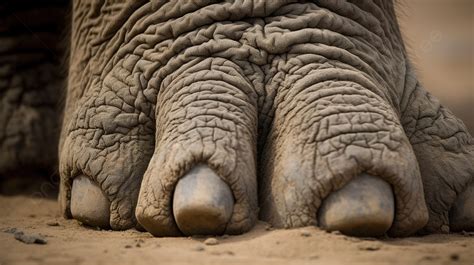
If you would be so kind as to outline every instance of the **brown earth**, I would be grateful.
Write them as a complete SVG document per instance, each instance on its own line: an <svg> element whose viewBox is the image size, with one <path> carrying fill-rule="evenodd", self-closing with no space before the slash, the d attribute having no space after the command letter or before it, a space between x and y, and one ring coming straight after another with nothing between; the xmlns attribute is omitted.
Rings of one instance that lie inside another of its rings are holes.
<svg viewBox="0 0 474 265"><path fill-rule="evenodd" d="M65 220L60 217L55 200L17 196L10 197L0 196L0 265L21 264L88 264L257 264L469 264L474 265L474 233L423 236L399 239L389 238L356 238L344 236L337 233L327 233L314 227L310 227L288 230L268 230L268 226L261 221L250 233L239 236L217 237L218 245L204 245L205 238L154 238L148 233L131 230L120 232L107 231L84 227L74 220ZM27 234L43 235L47 241L46 245L26 244L15 239L13 234L3 231L14 228Z"/></svg>
<svg viewBox="0 0 474 265"><path fill-rule="evenodd" d="M218 245L209 246L203 243L206 238L153 238L150 234L133 230L121 232L100 231L82 226L74 220L65 220L59 215L57 204L54 200L41 198L45 191L32 191L26 192L31 196L0 196L0 265L19 264L223 264L429 264L474 264L474 234L433 235L398 239L351 238L335 233L327 233L312 227L289 230L279 230L267 231L266 223L260 223L250 232L240 236L218 237ZM423 84L459 117L465 122L472 134L474 129L474 0L417 0L413 1L400 1L403 7L399 9L401 26L413 61ZM5 231L14 228L27 234L42 234L47 241L47 245L25 244L15 239L13 234Z"/></svg>

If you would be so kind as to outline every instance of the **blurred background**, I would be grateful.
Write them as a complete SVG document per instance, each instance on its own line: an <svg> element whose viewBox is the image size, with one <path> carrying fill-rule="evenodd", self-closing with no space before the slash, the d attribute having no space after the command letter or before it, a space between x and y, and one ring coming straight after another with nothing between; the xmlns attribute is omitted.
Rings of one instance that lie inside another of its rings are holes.
<svg viewBox="0 0 474 265"><path fill-rule="evenodd" d="M474 0L402 0L397 2L397 12L402 32L411 60L417 70L418 77L425 88L440 99L441 103L455 113L457 117L463 120L472 136L474 132Z"/></svg>

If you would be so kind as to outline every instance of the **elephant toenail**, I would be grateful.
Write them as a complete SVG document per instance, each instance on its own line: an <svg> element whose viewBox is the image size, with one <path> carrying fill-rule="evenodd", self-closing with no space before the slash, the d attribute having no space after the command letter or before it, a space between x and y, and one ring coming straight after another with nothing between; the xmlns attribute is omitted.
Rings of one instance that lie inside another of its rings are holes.
<svg viewBox="0 0 474 265"><path fill-rule="evenodd" d="M105 194L97 184L84 175L74 178L71 193L71 213L73 218L87 225L97 227L106 228L110 227L109 223L110 215L110 202Z"/></svg>
<svg viewBox="0 0 474 265"><path fill-rule="evenodd" d="M393 192L391 187L388 183L381 179L367 174L362 174L352 180L339 190L332 193L323 201L318 213L318 221L320 226L324 229L330 231L339 231L346 235L357 236L381 236L389 230L393 222L395 210Z"/></svg>
<svg viewBox="0 0 474 265"><path fill-rule="evenodd" d="M183 234L188 235L216 235L223 234L230 219L233 211L234 203L234 199L230 188L215 172L205 165L198 165L193 168L183 177L179 180L174 193L173 204L173 213L177 225Z"/></svg>

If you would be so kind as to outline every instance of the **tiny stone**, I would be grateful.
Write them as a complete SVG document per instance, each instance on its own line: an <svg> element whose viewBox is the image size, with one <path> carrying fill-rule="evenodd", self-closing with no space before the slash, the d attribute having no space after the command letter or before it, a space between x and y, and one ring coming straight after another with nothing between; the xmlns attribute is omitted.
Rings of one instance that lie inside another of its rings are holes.
<svg viewBox="0 0 474 265"><path fill-rule="evenodd" d="M450 255L450 259L453 261L458 261L460 259L459 254L454 253Z"/></svg>
<svg viewBox="0 0 474 265"><path fill-rule="evenodd" d="M222 239L226 239L230 237L229 236L228 234L225 234L221 236Z"/></svg>
<svg viewBox="0 0 474 265"><path fill-rule="evenodd" d="M22 232L15 232L14 235L15 239L16 239L21 242L28 244L46 244L47 242L47 241L43 236L37 235L27 235Z"/></svg>
<svg viewBox="0 0 474 265"><path fill-rule="evenodd" d="M343 234L339 231L332 231L329 233L336 235L341 235Z"/></svg>
<svg viewBox="0 0 474 265"><path fill-rule="evenodd" d="M206 245L215 245L219 244L218 240L215 238L209 238L205 240L204 243Z"/></svg>
<svg viewBox="0 0 474 265"><path fill-rule="evenodd" d="M204 247L199 245L199 246L194 247L193 250L200 252L200 251L204 251L206 249Z"/></svg>
<svg viewBox="0 0 474 265"><path fill-rule="evenodd" d="M27 215L31 218L35 218L37 216L35 214L34 214Z"/></svg>
<svg viewBox="0 0 474 265"><path fill-rule="evenodd" d="M48 226L59 226L59 223L56 221L50 221L46 223Z"/></svg>
<svg viewBox="0 0 474 265"><path fill-rule="evenodd" d="M464 236L474 236L474 232L471 232L465 231L464 230L460 233Z"/></svg>
<svg viewBox="0 0 474 265"><path fill-rule="evenodd" d="M125 248L132 248L132 246L130 245L125 245Z"/></svg>
<svg viewBox="0 0 474 265"><path fill-rule="evenodd" d="M359 248L360 250L375 251L380 249L381 247L380 245L376 244L369 244L371 245L367 245L359 246Z"/></svg>
<svg viewBox="0 0 474 265"><path fill-rule="evenodd" d="M272 231L273 229L273 227L271 225L267 225L265 228L266 231Z"/></svg>
<svg viewBox="0 0 474 265"><path fill-rule="evenodd" d="M136 246L138 248L142 247L141 246L141 244L140 243L136 243L135 247Z"/></svg>
<svg viewBox="0 0 474 265"><path fill-rule="evenodd" d="M312 234L308 231L301 231L300 236L305 237L310 237L311 235Z"/></svg>

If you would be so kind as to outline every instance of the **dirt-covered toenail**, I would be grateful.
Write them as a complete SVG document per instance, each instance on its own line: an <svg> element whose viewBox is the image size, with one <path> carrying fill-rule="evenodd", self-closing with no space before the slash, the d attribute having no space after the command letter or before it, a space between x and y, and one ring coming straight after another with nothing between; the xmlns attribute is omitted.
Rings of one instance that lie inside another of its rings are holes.
<svg viewBox="0 0 474 265"><path fill-rule="evenodd" d="M467 189L459 195L449 212L450 222L450 227L451 231L474 231L474 184L472 184L467 187Z"/></svg>
<svg viewBox="0 0 474 265"><path fill-rule="evenodd" d="M340 231L345 234L356 236L378 236L382 235L389 230L393 222L394 216L394 197L391 186L382 179L366 174L362 174L352 180L339 190L332 193L323 201L318 213L318 221L320 226L324 229L330 231Z"/></svg>
<svg viewBox="0 0 474 265"><path fill-rule="evenodd" d="M233 212L234 200L231 189L215 172L205 165L197 165L179 180L174 193L173 202L173 213L177 224L182 233L186 235L216 235L224 233L224 232Z"/></svg>
<svg viewBox="0 0 474 265"><path fill-rule="evenodd" d="M73 180L71 195L71 213L73 218L87 225L96 227L107 228L111 225L109 224L110 214L110 202L105 194L97 184L84 175L80 175Z"/></svg>

